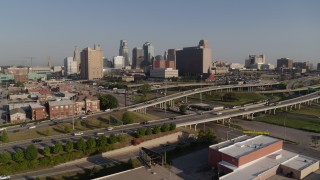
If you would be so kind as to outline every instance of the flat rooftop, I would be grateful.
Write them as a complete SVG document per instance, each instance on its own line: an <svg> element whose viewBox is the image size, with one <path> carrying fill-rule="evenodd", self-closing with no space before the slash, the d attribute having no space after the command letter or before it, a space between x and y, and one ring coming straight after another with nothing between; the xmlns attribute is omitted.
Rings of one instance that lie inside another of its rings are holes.
<svg viewBox="0 0 320 180"><path fill-rule="evenodd" d="M123 180L130 179L149 180L182 180L182 178L181 178L167 169L161 166L157 165L155 166L153 166L149 169L142 167L126 171L118 173L111 175L106 176L94 179L95 180Z"/></svg>
<svg viewBox="0 0 320 180"><path fill-rule="evenodd" d="M313 164L317 162L318 160L308 157L301 155L299 155L295 157L284 163L283 164L283 165L300 171Z"/></svg>
<svg viewBox="0 0 320 180"><path fill-rule="evenodd" d="M222 180L226 180L243 179L251 179L255 178L259 175L268 170L272 168L276 168L281 164L286 161L298 156L298 154L288 151L282 149L275 152L257 160L253 161L252 162L239 167L240 168L233 168L234 172L228 174L219 178ZM225 166L226 164L223 160L220 164Z"/></svg>
<svg viewBox="0 0 320 180"><path fill-rule="evenodd" d="M278 141L281 141L278 139L267 136L260 135L258 136L252 137L242 141L238 142L236 142L233 144L223 148L220 148L219 151L223 153L231 156L237 158L249 153L257 150L257 149L265 147Z"/></svg>

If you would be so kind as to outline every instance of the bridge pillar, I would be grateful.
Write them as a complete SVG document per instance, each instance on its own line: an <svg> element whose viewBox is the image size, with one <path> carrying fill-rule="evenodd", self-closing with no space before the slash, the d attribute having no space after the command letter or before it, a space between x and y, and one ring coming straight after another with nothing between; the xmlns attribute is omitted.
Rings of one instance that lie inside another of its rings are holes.
<svg viewBox="0 0 320 180"><path fill-rule="evenodd" d="M187 96L185 96L185 97L185 101L187 104L188 100Z"/></svg>
<svg viewBox="0 0 320 180"><path fill-rule="evenodd" d="M298 104L298 108L300 111L301 106L300 108L301 103Z"/></svg>
<svg viewBox="0 0 320 180"><path fill-rule="evenodd" d="M195 124L195 132L197 129L196 130L197 124Z"/></svg>
<svg viewBox="0 0 320 180"><path fill-rule="evenodd" d="M276 113L276 109L274 109L273 114L274 116Z"/></svg>
<svg viewBox="0 0 320 180"><path fill-rule="evenodd" d="M251 114L251 118L253 121L254 117L253 114L254 116L254 113Z"/></svg>

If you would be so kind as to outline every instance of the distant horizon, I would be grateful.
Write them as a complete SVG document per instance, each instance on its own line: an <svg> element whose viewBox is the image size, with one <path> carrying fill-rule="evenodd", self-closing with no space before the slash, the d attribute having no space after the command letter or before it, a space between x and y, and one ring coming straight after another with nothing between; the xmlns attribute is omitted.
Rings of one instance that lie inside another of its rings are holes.
<svg viewBox="0 0 320 180"><path fill-rule="evenodd" d="M303 62L308 61L315 66L320 62L320 25L319 21L320 13L320 1L314 0L303 1L295 0L284 0L280 1L272 0L263 2L254 0L234 1L220 1L204 0L200 3L195 1L145 1L141 0L129 1L105 1L93 0L89 2L82 0L74 0L64 1L60 0L52 1L31 0L27 1L13 0L2 2L0 9L0 19L2 23L2 32L0 36L0 60L1 66L12 65L30 65L30 57L33 57L33 65L45 66L50 55L52 65L63 65L64 58L73 56L73 48L77 45L79 53L86 47L91 47L95 44L100 44L105 57L109 59L119 54L120 40L127 39L131 60L132 58L132 48L141 47L146 42L150 42L154 47L156 55L162 55L168 49L181 49L185 47L196 46L202 38L208 40L212 53L213 61L225 61L244 64L246 58L250 55L256 55L265 54L267 63L276 65L276 59L288 57L295 62Z"/></svg>

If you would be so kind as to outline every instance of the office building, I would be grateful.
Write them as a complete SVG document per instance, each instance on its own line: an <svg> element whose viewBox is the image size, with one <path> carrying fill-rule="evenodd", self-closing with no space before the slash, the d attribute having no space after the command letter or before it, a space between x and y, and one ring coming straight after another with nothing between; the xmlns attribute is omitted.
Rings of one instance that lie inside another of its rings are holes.
<svg viewBox="0 0 320 180"><path fill-rule="evenodd" d="M120 41L119 56L123 56L124 58L124 65L126 66L130 66L129 52L128 45L126 40L122 40Z"/></svg>
<svg viewBox="0 0 320 180"><path fill-rule="evenodd" d="M153 60L152 64L152 68L154 69L159 68L170 68L175 69L175 66L174 61L165 60L161 59L163 60L159 59L161 60Z"/></svg>
<svg viewBox="0 0 320 180"><path fill-rule="evenodd" d="M320 63L318 63L317 66L317 70L320 71Z"/></svg>
<svg viewBox="0 0 320 180"><path fill-rule="evenodd" d="M82 50L81 55L81 62L80 67L81 65L81 72L80 70L81 75L81 78L84 79L88 80L101 79L103 76L103 52L100 46L101 45L94 45L94 48L92 49L89 47L86 48Z"/></svg>
<svg viewBox="0 0 320 180"><path fill-rule="evenodd" d="M157 68L155 69L151 69L150 72L150 77L153 78L158 78L163 79L175 77L178 77L178 70L170 68Z"/></svg>
<svg viewBox="0 0 320 180"><path fill-rule="evenodd" d="M125 58L122 56L114 56L113 59L113 65L115 69L123 69L125 66Z"/></svg>
<svg viewBox="0 0 320 180"><path fill-rule="evenodd" d="M75 62L73 57L66 57L64 60L64 75L67 76L73 74L77 74L78 72L78 64L76 60Z"/></svg>
<svg viewBox="0 0 320 180"><path fill-rule="evenodd" d="M73 61L77 62L76 63L76 68L77 66L76 71L77 71L76 74L80 74L80 55L78 51L77 47L76 45L74 52Z"/></svg>
<svg viewBox="0 0 320 180"><path fill-rule="evenodd" d="M142 64L144 60L144 53L142 48L139 48L135 47L132 51L132 69L143 69L143 64Z"/></svg>
<svg viewBox="0 0 320 180"><path fill-rule="evenodd" d="M279 58L281 59L277 59L277 68L292 68L293 66L293 60L288 58Z"/></svg>
<svg viewBox="0 0 320 180"><path fill-rule="evenodd" d="M209 69L212 64L212 59L211 48L209 48L208 43L206 40L201 40L198 46L192 47L187 47L176 51L176 67L179 71L179 75L180 75L187 76L185 75L199 76L205 74L207 74ZM170 54L174 55L169 51L168 50L168 55L167 59L170 60L174 58Z"/></svg>
<svg viewBox="0 0 320 180"><path fill-rule="evenodd" d="M260 68L263 63L264 65L266 61L265 60L265 56L263 55L249 55L249 56L245 61L245 67L249 69L260 69Z"/></svg>
<svg viewBox="0 0 320 180"><path fill-rule="evenodd" d="M209 166L215 166L219 172L228 173L218 179L224 180L245 179L259 180L260 179L267 179L272 176L280 173L286 176L290 176L296 179L301 179L313 172L319 169L319 161L315 159L297 154L289 151L283 150L283 141L272 137L260 135L258 136L250 136L247 135L213 145L209 147Z"/></svg>
<svg viewBox="0 0 320 180"><path fill-rule="evenodd" d="M293 65L294 68L298 70L306 69L304 70L308 71L312 70L312 63L308 62L294 62Z"/></svg>
<svg viewBox="0 0 320 180"><path fill-rule="evenodd" d="M152 58L153 60L154 54L154 48L151 43L147 42L143 45L144 57L144 61L149 63L150 65L151 63Z"/></svg>

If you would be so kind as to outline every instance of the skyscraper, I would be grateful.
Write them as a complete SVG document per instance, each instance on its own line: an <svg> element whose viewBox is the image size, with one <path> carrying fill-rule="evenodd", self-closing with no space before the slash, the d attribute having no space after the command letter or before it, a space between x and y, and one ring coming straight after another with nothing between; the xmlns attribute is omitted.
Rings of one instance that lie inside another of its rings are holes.
<svg viewBox="0 0 320 180"><path fill-rule="evenodd" d="M77 65L77 69L76 70L77 72L75 73L80 74L80 58L78 50L77 51L77 46L75 46L74 52L73 61L75 61Z"/></svg>
<svg viewBox="0 0 320 180"><path fill-rule="evenodd" d="M147 42L143 45L144 55L144 60L150 64L151 64L151 61L154 56L154 48L151 43Z"/></svg>
<svg viewBox="0 0 320 180"><path fill-rule="evenodd" d="M132 69L142 69L143 67L142 68L142 63L144 60L144 55L143 50L144 49L135 47L132 51Z"/></svg>
<svg viewBox="0 0 320 180"><path fill-rule="evenodd" d="M197 76L205 74L207 74L210 69L212 62L211 48L209 48L208 43L207 41L203 40L201 40L198 46L192 47L187 47L176 51L176 67L179 71L179 75L190 75ZM167 59L169 60L173 59L173 51L168 50L168 55Z"/></svg>
<svg viewBox="0 0 320 180"><path fill-rule="evenodd" d="M103 77L103 52L100 46L101 45L94 45L94 48L92 49L89 47L86 48L82 50L81 55L81 78L89 80L100 79Z"/></svg>
<svg viewBox="0 0 320 180"><path fill-rule="evenodd" d="M167 60L172 61L174 61L174 68L176 68L176 51L178 50L174 49L168 49L167 58Z"/></svg>
<svg viewBox="0 0 320 180"><path fill-rule="evenodd" d="M292 68L293 66L293 60L288 58L280 58L282 59L277 59L277 68Z"/></svg>
<svg viewBox="0 0 320 180"><path fill-rule="evenodd" d="M78 69L77 64L77 62L73 60L73 57L66 57L64 60L64 74L67 76L72 74L76 74Z"/></svg>
<svg viewBox="0 0 320 180"><path fill-rule="evenodd" d="M122 40L120 41L119 56L123 56L124 58L124 64L125 66L129 66L130 64L129 55L129 51L128 47L127 42L126 40Z"/></svg>

